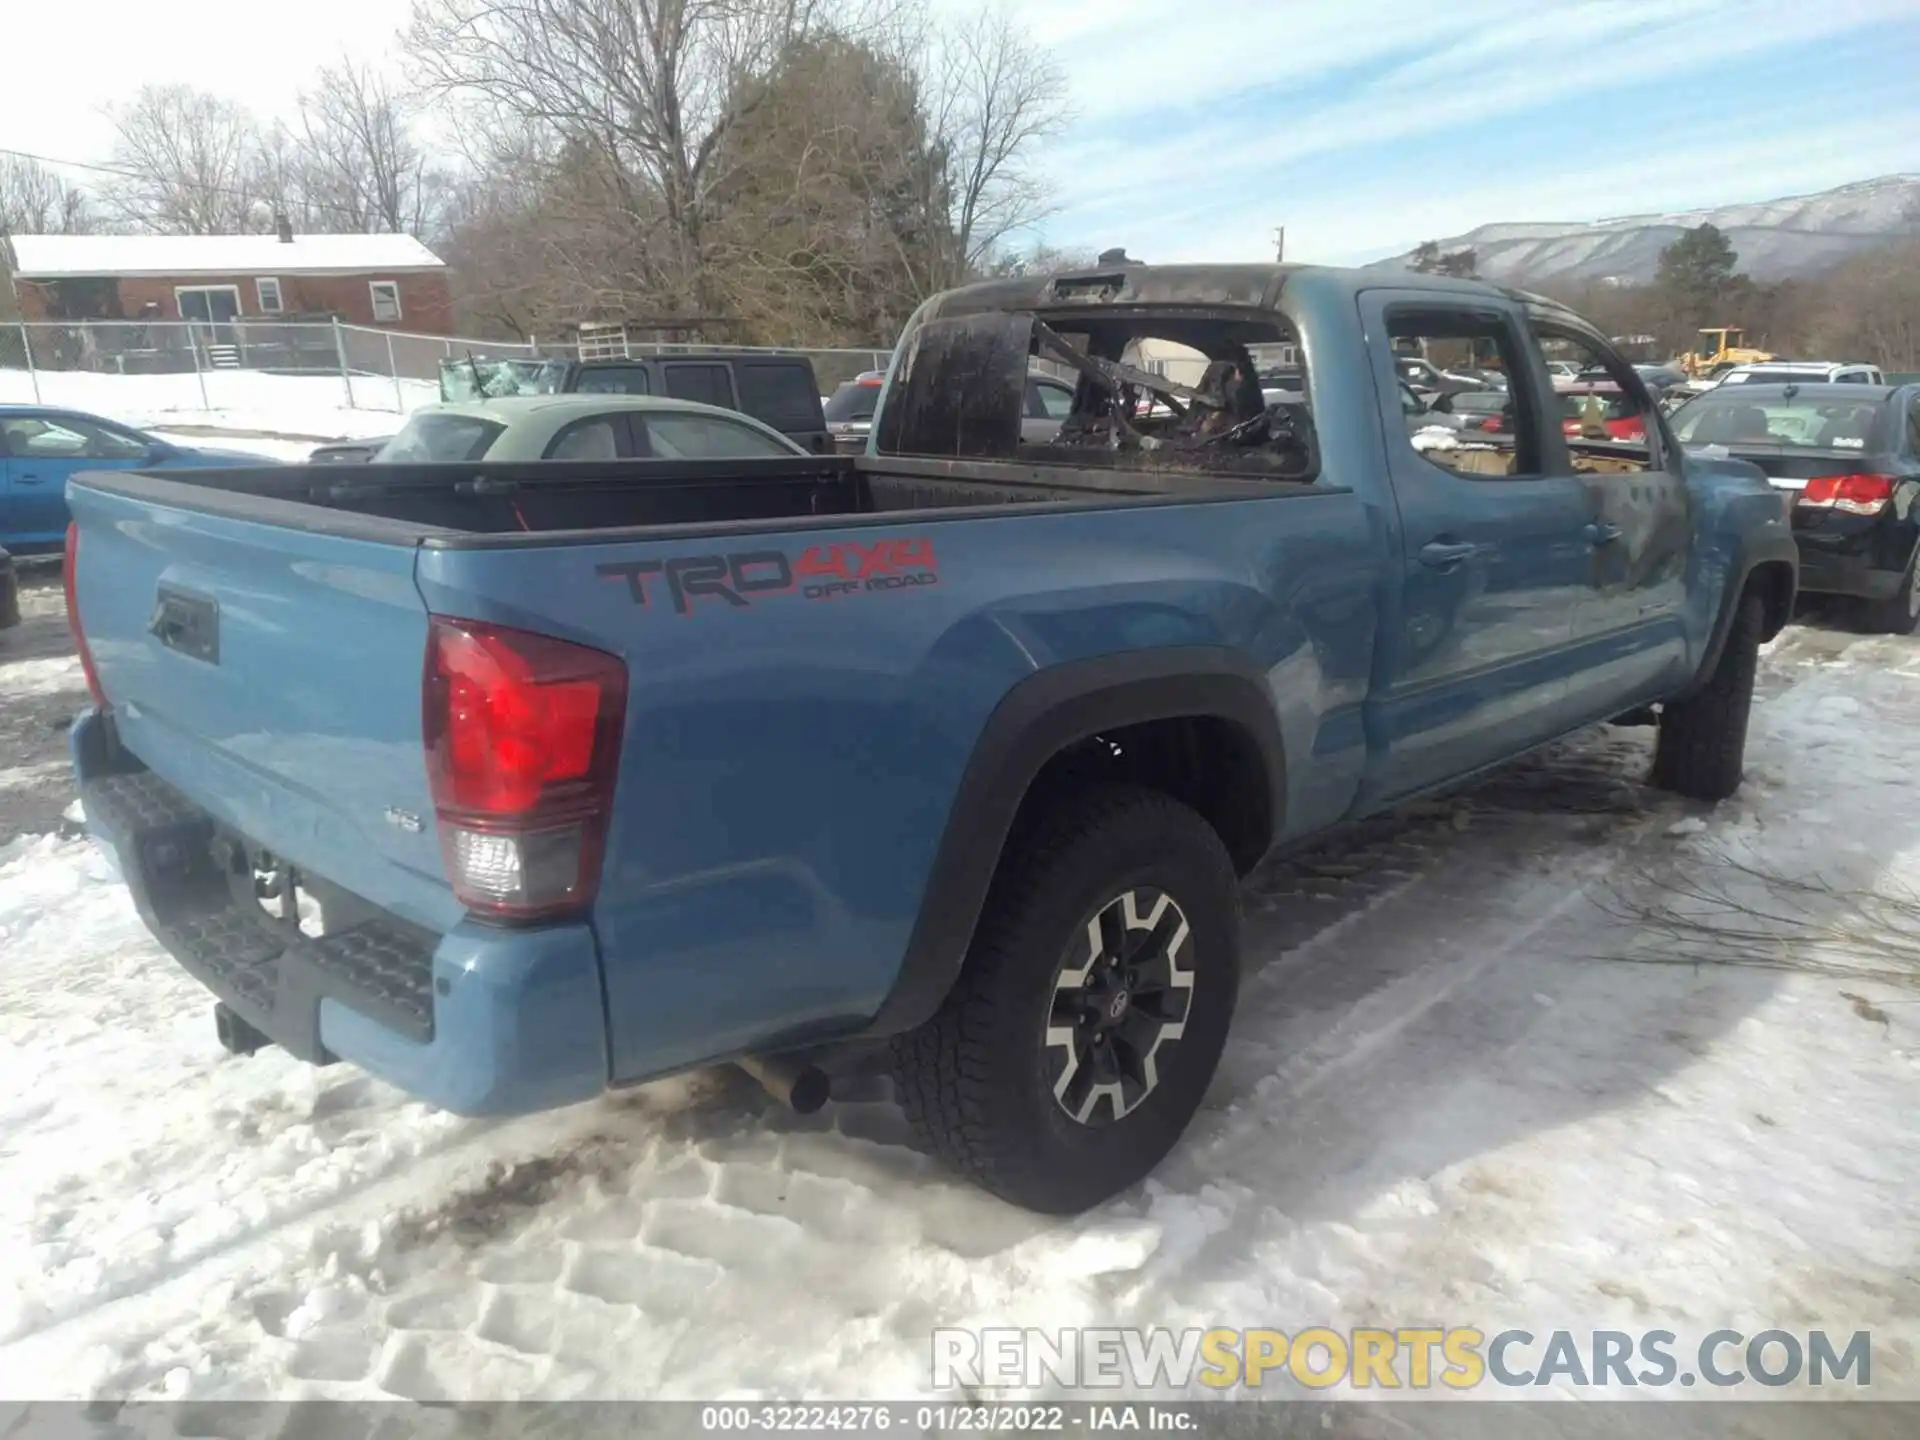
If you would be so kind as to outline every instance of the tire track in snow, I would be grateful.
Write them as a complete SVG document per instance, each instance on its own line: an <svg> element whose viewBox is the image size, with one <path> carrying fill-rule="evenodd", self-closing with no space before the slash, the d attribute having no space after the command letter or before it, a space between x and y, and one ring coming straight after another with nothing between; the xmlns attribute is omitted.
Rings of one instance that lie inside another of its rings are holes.
<svg viewBox="0 0 1920 1440"><path fill-rule="evenodd" d="M31 1377L72 1370L68 1357L93 1344L116 1355L93 1379L113 1393L205 1384L230 1367L246 1392L270 1395L302 1382L322 1394L425 1399L461 1395L709 1393L755 1384L754 1354L773 1358L798 1335L816 1336L809 1393L873 1393L875 1364L892 1365L954 1295L1013 1310L1036 1288L1108 1297L1153 1256L1124 1226L1090 1255L1081 1239L1139 1207L1132 1197L1067 1226L1014 1212L948 1179L906 1146L897 1115L879 1100L840 1106L831 1117L792 1118L722 1087L718 1103L651 1107L614 1100L493 1130L466 1131L404 1169L270 1216L264 1224L5 1349L0 1375ZM1221 1157L1252 1148L1269 1118L1349 1077L1466 990L1521 942L1466 956L1443 953L1477 902L1476 924L1512 925L1507 886L1543 855L1563 889L1527 933L1546 927L1577 894L1576 879L1603 870L1670 800L1643 793L1646 732L1606 732L1559 745L1460 796L1338 831L1265 869L1248 884L1250 976L1228 1056L1208 1109L1150 1189L1173 1196L1236 1181ZM481 1168L500 1157L555 1164L544 1202L505 1203L471 1240L459 1240L462 1214L491 1204ZM1412 913L1419 944L1400 954L1355 959L1358 931L1399 926ZM1768 684L1790 687L1811 671L1795 655L1767 666ZM742 1331L738 1350L716 1357L706 1338L730 1326ZM791 1353L762 1378L777 1394L795 1372ZM371 1118L396 1108L383 1090Z"/></svg>

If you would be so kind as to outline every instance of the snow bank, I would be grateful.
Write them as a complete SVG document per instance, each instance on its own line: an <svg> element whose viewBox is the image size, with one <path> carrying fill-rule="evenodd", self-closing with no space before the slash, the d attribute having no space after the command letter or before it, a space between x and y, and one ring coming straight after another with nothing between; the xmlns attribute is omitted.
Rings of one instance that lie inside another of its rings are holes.
<svg viewBox="0 0 1920 1440"><path fill-rule="evenodd" d="M508 1124L462 1121L432 1111L345 1067L312 1071L274 1052L239 1060L217 1050L206 995L159 952L85 844L35 838L0 852L0 1231L0 1397L905 1397L927 1393L933 1327L1470 1325L1496 1329L1873 1329L1876 1396L1918 1398L1920 1183L1920 1032L1886 986L1809 974L1620 962L1637 933L1607 918L1607 902L1677 861L1730 849L1785 868L1829 863L1847 884L1920 871L1920 646L1848 639L1845 657L1789 637L1770 654L1743 795L1712 812L1645 791L1646 733L1605 731L1511 768L1467 796L1335 836L1250 881L1242 1007L1219 1077L1190 1135L1147 1186L1065 1222L1015 1211L944 1175L911 1147L881 1085L854 1089L812 1118L778 1112L746 1081L710 1074Z"/></svg>
<svg viewBox="0 0 1920 1440"><path fill-rule="evenodd" d="M389 434L400 424L399 413L439 399L436 383L380 377L289 376L237 369L194 374L128 376L97 373L0 369L0 403L39 403L71 407L144 428L203 426L315 441Z"/></svg>

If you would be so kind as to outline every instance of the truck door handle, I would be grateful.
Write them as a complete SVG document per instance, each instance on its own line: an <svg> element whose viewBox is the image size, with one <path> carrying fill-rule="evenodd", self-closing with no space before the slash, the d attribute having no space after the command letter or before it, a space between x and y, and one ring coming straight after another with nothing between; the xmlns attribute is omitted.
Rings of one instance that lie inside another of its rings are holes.
<svg viewBox="0 0 1920 1440"><path fill-rule="evenodd" d="M1618 540L1623 532L1620 526L1609 524L1595 523L1585 526L1584 534L1588 543L1597 546L1608 544Z"/></svg>
<svg viewBox="0 0 1920 1440"><path fill-rule="evenodd" d="M1419 552L1421 562L1430 567L1443 570L1451 569L1478 553L1479 546L1470 542L1445 542L1436 540L1424 545Z"/></svg>

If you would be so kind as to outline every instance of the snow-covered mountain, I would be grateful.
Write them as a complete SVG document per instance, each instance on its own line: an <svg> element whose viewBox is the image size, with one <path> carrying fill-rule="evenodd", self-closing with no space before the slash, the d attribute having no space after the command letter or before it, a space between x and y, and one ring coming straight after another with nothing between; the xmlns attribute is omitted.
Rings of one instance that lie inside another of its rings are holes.
<svg viewBox="0 0 1920 1440"><path fill-rule="evenodd" d="M1481 276L1511 283L1536 283L1552 280L1643 282L1653 278L1661 250L1688 229L1708 221L1725 232L1739 256L1740 268L1759 281L1818 274L1861 252L1906 237L1920 239L1920 174L1898 174L1857 182L1820 193L1678 213L1637 215L1590 222L1493 223L1438 241L1443 252L1474 248ZM1380 264L1398 266L1409 257L1399 256Z"/></svg>

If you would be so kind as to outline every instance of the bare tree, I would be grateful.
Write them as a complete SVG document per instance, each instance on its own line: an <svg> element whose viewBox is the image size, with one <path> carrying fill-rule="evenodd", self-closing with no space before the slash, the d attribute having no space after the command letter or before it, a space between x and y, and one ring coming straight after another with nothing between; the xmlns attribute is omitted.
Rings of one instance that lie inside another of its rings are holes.
<svg viewBox="0 0 1920 1440"><path fill-rule="evenodd" d="M756 86L760 96L717 152L705 248L714 288L728 314L752 332L788 343L825 343L850 337L867 340L894 334L923 296L919 281L932 265L932 248L945 246L943 234L932 234L916 181L929 160L916 77L873 40L825 30L790 45L773 73L744 82ZM944 215L931 228L944 232Z"/></svg>
<svg viewBox="0 0 1920 1440"><path fill-rule="evenodd" d="M1865 359L1894 371L1920 370L1920 243L1908 242L1873 251L1847 262L1820 284L1822 302L1807 328L1818 350L1841 360Z"/></svg>
<svg viewBox="0 0 1920 1440"><path fill-rule="evenodd" d="M15 234L83 234L94 229L93 217L86 192L64 180L58 173L37 161L21 156L0 154L0 236Z"/></svg>
<svg viewBox="0 0 1920 1440"><path fill-rule="evenodd" d="M1008 13L985 11L965 23L933 26L921 67L926 80L930 138L937 163L926 198L942 211L952 237L940 273L928 277L930 291L954 284L982 270L991 255L1050 211L1046 188L1032 165L1035 147L1058 132L1067 119L1064 76L1057 64L1022 33Z"/></svg>
<svg viewBox="0 0 1920 1440"><path fill-rule="evenodd" d="M413 133L414 102L375 69L345 60L320 71L315 86L300 96L300 154L308 204L327 215L330 228L423 235L434 225L448 193L445 177L432 167Z"/></svg>
<svg viewBox="0 0 1920 1440"><path fill-rule="evenodd" d="M260 136L254 151L248 187L271 218L285 218L296 232L329 228L315 201L309 181L309 162L299 138L285 126L277 123Z"/></svg>
<svg viewBox="0 0 1920 1440"><path fill-rule="evenodd" d="M1004 248L993 255L981 268L986 277L1008 277L1042 276L1058 272L1089 269L1098 263L1097 256L1086 250L1064 249L1037 242L1025 248Z"/></svg>
<svg viewBox="0 0 1920 1440"><path fill-rule="evenodd" d="M530 129L490 128L489 146L470 179L456 187L448 208L444 247L459 313L481 334L506 333L520 338L604 313L625 316L643 313L657 295L657 274L638 228L629 223L624 178L611 174L604 152L593 146L564 142Z"/></svg>
<svg viewBox="0 0 1920 1440"><path fill-rule="evenodd" d="M1032 151L1063 119L1060 72L1003 16L950 26L927 22L919 0L416 0L408 44L429 93L458 102L470 115L459 130L482 150L451 221L447 243L469 305L492 310L494 324L544 329L593 316L721 319L734 337L820 342L890 338L919 299L974 274L1047 210Z"/></svg>
<svg viewBox="0 0 1920 1440"><path fill-rule="evenodd" d="M145 86L130 103L109 111L116 133L112 164L117 176L104 197L117 216L136 227L164 233L201 235L258 231L272 222L255 189L260 135L251 115L230 101L181 85Z"/></svg>
<svg viewBox="0 0 1920 1440"><path fill-rule="evenodd" d="M714 304L702 249L717 155L730 131L760 100L759 88L739 80L768 73L784 47L814 24L815 0L418 0L407 41L427 90L480 102L495 120L545 129L595 161L620 220L643 242L656 286L669 303L702 311Z"/></svg>

